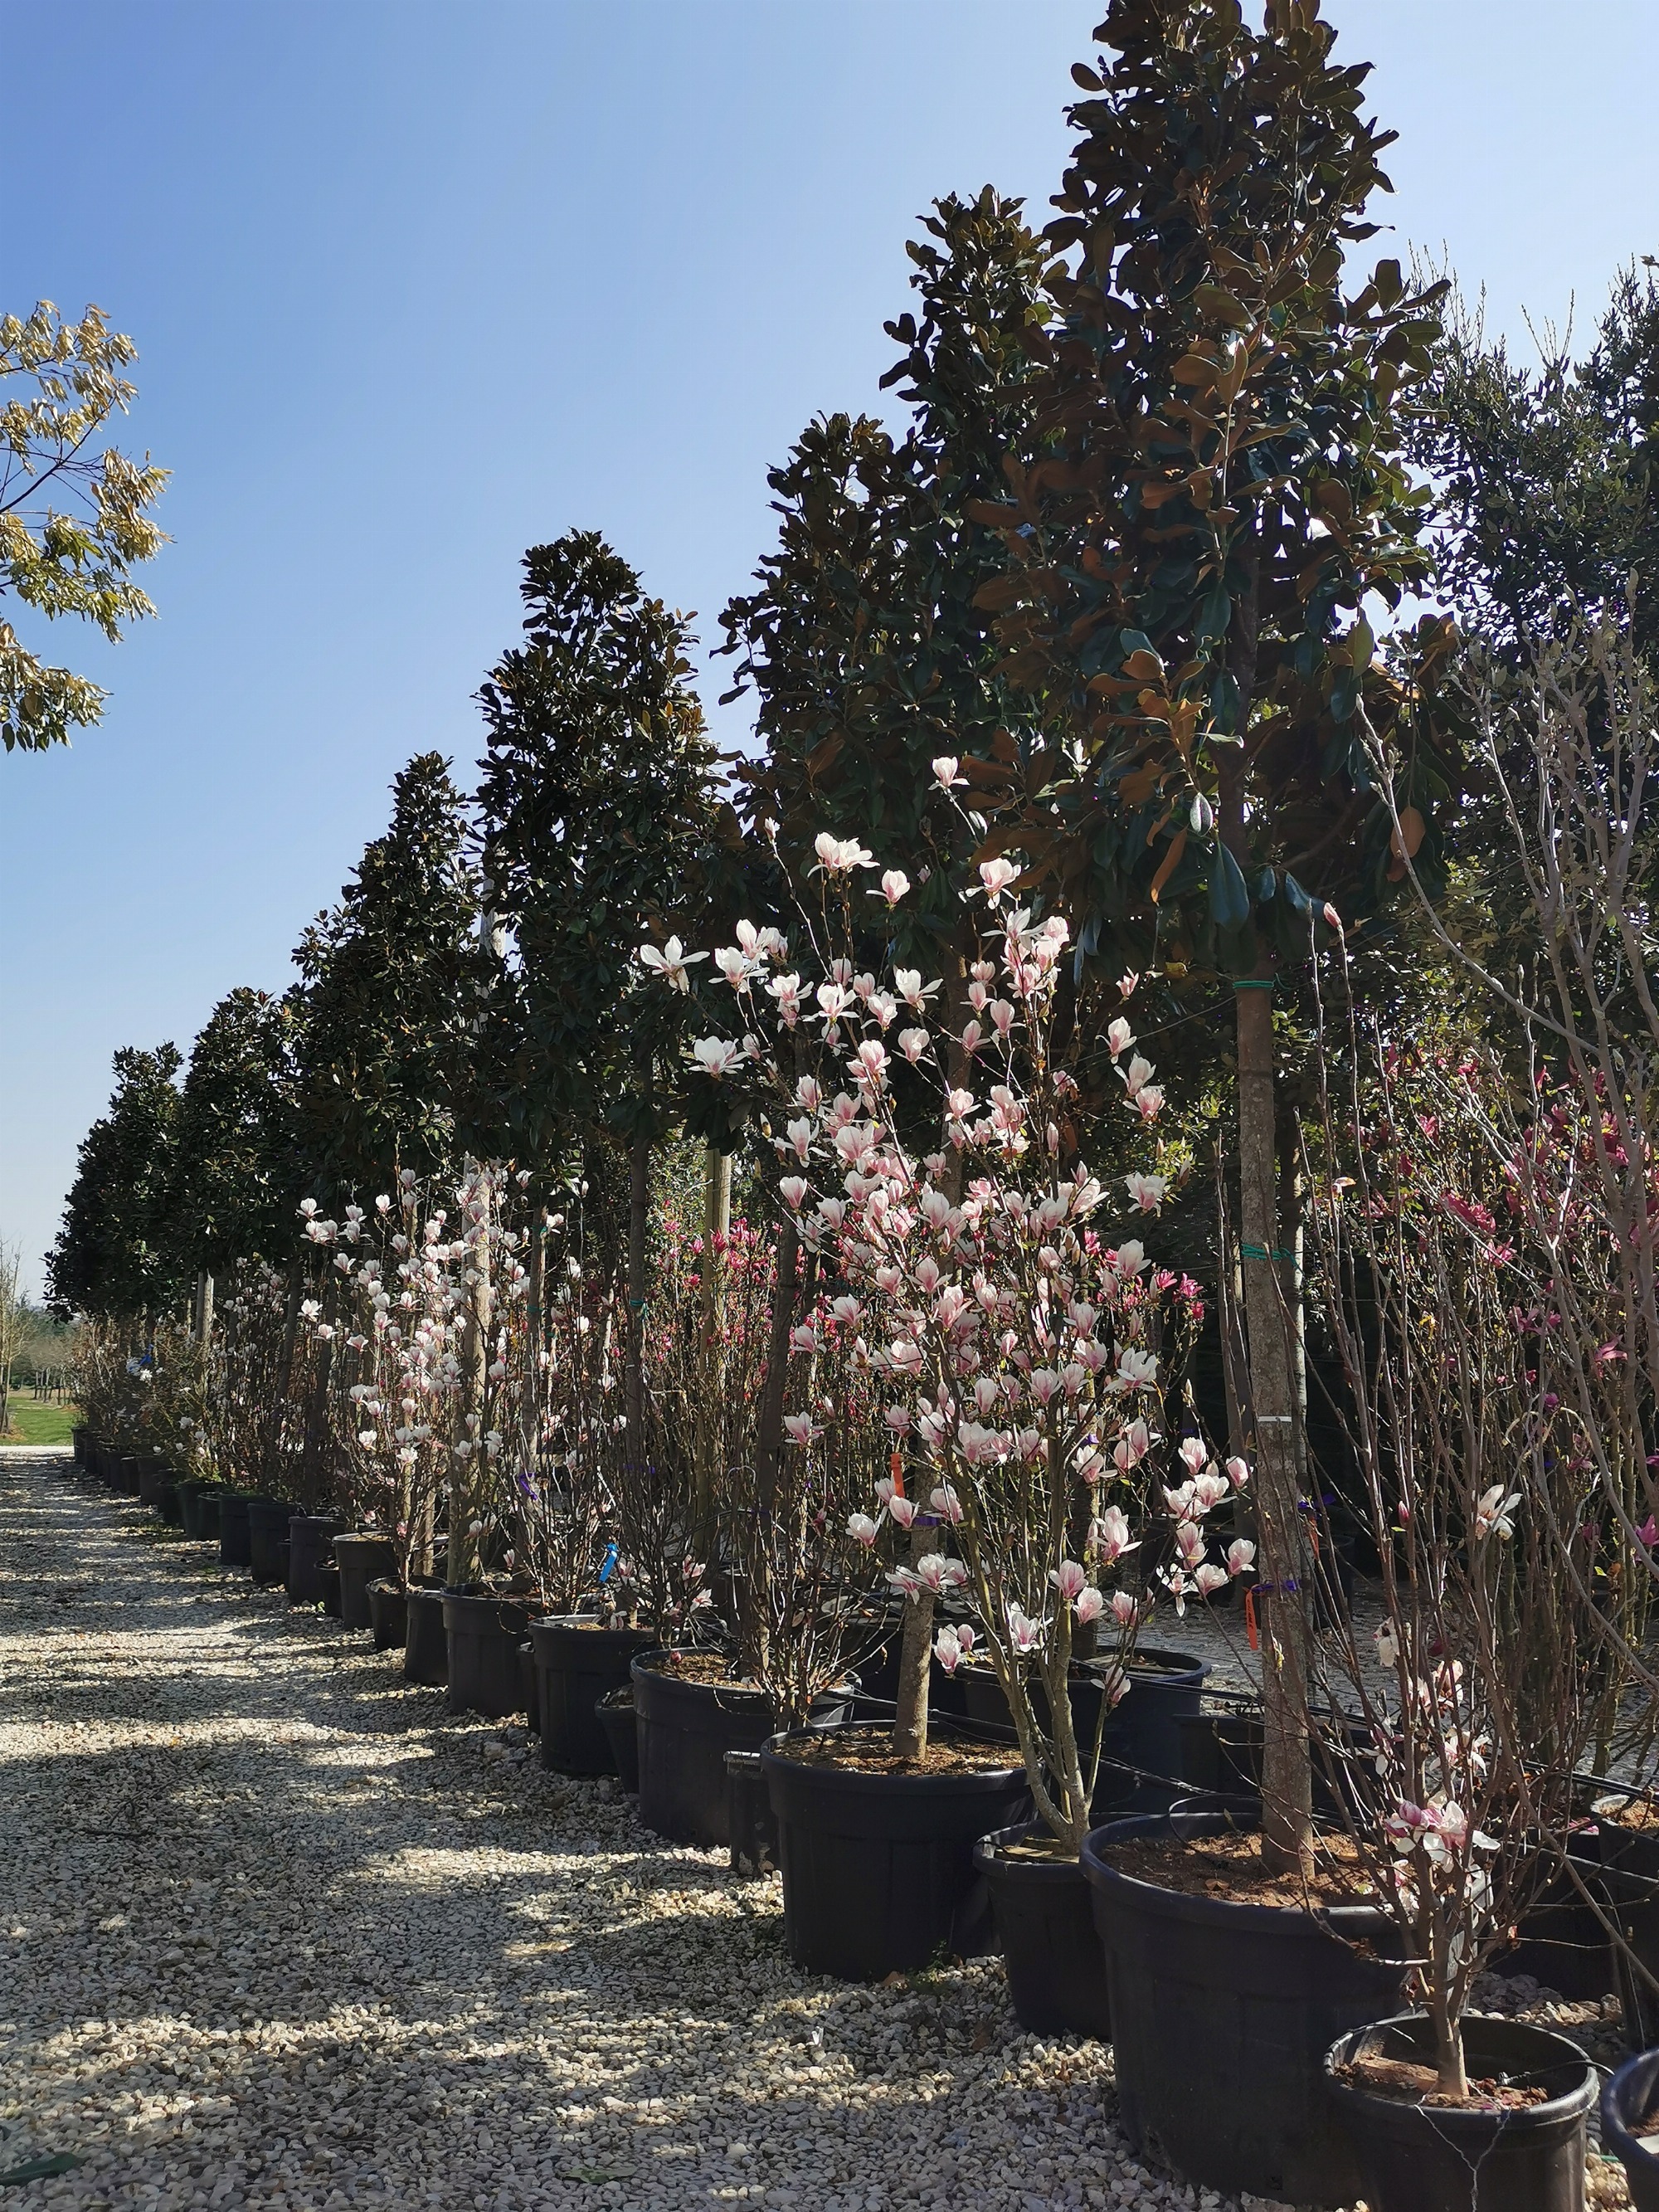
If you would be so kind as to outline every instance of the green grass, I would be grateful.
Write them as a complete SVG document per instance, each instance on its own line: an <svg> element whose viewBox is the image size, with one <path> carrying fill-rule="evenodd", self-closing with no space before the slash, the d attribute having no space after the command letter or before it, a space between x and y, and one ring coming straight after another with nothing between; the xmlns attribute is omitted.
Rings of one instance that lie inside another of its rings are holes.
<svg viewBox="0 0 1659 2212"><path fill-rule="evenodd" d="M24 1393L14 1392L9 1400L10 1428L0 1443L68 1446L71 1441L71 1429L80 1418L77 1407L38 1401Z"/></svg>

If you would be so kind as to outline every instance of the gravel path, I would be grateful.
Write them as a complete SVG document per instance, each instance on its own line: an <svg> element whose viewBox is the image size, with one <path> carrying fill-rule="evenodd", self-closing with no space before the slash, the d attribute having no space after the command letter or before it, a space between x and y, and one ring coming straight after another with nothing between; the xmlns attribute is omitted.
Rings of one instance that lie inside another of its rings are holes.
<svg viewBox="0 0 1659 2212"><path fill-rule="evenodd" d="M779 1883L734 1881L722 1856L658 1845L613 1788L547 1776L513 1730L447 1716L441 1692L404 1687L399 1663L217 1567L216 1552L158 1532L149 1515L70 1477L66 1460L0 1461L0 2168L63 2150L84 2161L71 2173L9 2192L18 2207L457 2208L796 2206L805 2211L1222 2206L1225 2201L1137 2167L1114 2129L1110 2052L1095 2045L1043 2046L1017 2031L994 1960L871 1991L806 1978L783 1955Z"/></svg>

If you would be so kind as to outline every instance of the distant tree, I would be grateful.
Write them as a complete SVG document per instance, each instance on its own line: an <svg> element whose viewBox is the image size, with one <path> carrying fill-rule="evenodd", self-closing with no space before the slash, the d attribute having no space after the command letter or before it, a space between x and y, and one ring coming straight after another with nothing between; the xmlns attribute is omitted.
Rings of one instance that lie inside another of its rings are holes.
<svg viewBox="0 0 1659 2212"><path fill-rule="evenodd" d="M502 1023L492 1076L513 1152L542 1160L611 1139L629 1149L629 1267L636 1339L644 1302L650 1151L680 1116L681 1007L674 994L644 988L635 955L642 943L699 939L708 856L721 835L717 757L691 678L690 635L684 618L644 592L637 573L595 532L573 532L524 556L525 642L506 653L479 692L489 734L480 787L487 893L492 912L516 948L512 1021Z"/></svg>
<svg viewBox="0 0 1659 2212"><path fill-rule="evenodd" d="M470 810L441 754L417 755L395 778L391 826L368 846L337 905L318 917L304 934L294 957L302 979L293 1005L294 1131L302 1189L325 1206L386 1190L401 1166L424 1176L457 1165L473 1096L475 1064L494 957L482 945L479 878L469 854Z"/></svg>
<svg viewBox="0 0 1659 2212"><path fill-rule="evenodd" d="M106 1115L94 1123L80 1146L76 1174L68 1196L58 1238L47 1261L48 1304L65 1319L79 1313L131 1322L152 1319L178 1301L183 1291L169 1220L180 1102L176 1080L182 1056L170 1042L149 1050L125 1047L114 1054L115 1085Z"/></svg>
<svg viewBox="0 0 1659 2212"><path fill-rule="evenodd" d="M31 1311L21 1287L21 1248L0 1239L0 1437L6 1436L9 1425L9 1402L13 1367L26 1339Z"/></svg>
<svg viewBox="0 0 1659 2212"><path fill-rule="evenodd" d="M180 1272L186 1279L202 1270L217 1273L245 1257L278 1260L291 1249L302 1174L295 1133L293 1052L295 1018L295 1000L245 987L232 992L216 1006L192 1047L179 1099L171 1213Z"/></svg>
<svg viewBox="0 0 1659 2212"><path fill-rule="evenodd" d="M165 539L149 514L165 485L167 471L132 461L99 437L113 414L127 410L137 388L121 372L137 356L131 337L110 331L101 310L88 306L79 325L65 323L51 301L41 301L28 318L0 317L0 589L50 620L69 614L93 623L113 642L125 623L154 612L150 599L131 579L131 568L153 556ZM41 750L69 740L71 728L97 724L106 696L98 685L64 667L48 665L21 642L9 623L0 617L0 735L7 750Z"/></svg>

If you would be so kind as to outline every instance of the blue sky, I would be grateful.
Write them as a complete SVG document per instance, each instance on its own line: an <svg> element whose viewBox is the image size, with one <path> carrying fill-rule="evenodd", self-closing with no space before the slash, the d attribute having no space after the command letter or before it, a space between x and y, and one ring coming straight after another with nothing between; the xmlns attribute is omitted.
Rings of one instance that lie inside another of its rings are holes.
<svg viewBox="0 0 1659 2212"><path fill-rule="evenodd" d="M289 981L289 950L385 821L390 777L414 750L440 747L467 777L479 743L472 691L517 628L520 552L574 526L599 527L708 638L770 536L764 473L815 410L871 408L893 350L880 325L906 302L905 239L932 197L991 181L1042 208L1062 167L1069 64L1089 54L1097 0L242 0L242 4L0 0L9 76L7 231L0 308L99 304L140 343L139 398L126 437L175 472L160 517L173 540L146 579L161 614L112 652L62 629L45 642L112 690L103 726L63 755L0 757L0 922L9 957L0 1047L0 1232L40 1273L83 1130L106 1102L114 1048L190 1039L225 990ZM1401 135L1387 218L1488 292L1488 322L1527 344L1525 317L1590 327L1619 262L1655 246L1659 159L1648 110L1659 63L1659 15L1647 0L1327 0L1347 59L1373 58L1375 108Z"/></svg>

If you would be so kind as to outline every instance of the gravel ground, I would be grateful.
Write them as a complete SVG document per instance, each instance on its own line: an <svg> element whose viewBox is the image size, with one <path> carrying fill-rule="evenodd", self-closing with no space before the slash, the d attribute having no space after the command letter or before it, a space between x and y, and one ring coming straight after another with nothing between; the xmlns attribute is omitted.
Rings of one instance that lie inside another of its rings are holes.
<svg viewBox="0 0 1659 2212"><path fill-rule="evenodd" d="M518 1731L448 1716L441 1692L404 1687L398 1660L217 1568L216 1552L164 1534L134 1505L70 1478L67 1461L0 1457L0 2168L58 2151L82 2160L71 2173L20 2188L11 2203L157 2212L171 2208L679 2208L739 2203L825 2212L934 2207L969 2212L1046 2212L1054 2207L1231 2208L1230 2201L1138 2166L1115 2129L1111 2053L1095 2044L1041 2045L1017 2030L994 1960L866 1990L801 1976L783 1954L780 1884L733 1880L720 1855L660 1846L613 1788L546 1775Z"/></svg>

